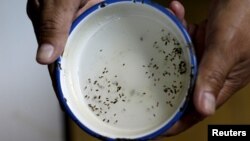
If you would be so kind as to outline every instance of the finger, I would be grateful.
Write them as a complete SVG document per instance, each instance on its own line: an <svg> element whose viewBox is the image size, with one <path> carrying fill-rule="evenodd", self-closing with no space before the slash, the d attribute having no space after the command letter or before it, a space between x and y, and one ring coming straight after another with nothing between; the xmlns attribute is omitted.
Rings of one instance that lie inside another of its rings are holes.
<svg viewBox="0 0 250 141"><path fill-rule="evenodd" d="M177 17L182 23L185 27L187 27L187 23L185 19L184 20L185 14L185 9L183 5L179 2L174 0L174 1L171 2L169 6L169 7Z"/></svg>
<svg viewBox="0 0 250 141"><path fill-rule="evenodd" d="M80 9L78 11L75 18L77 17L85 11L96 4L101 2L105 0L86 0L85 2L80 5L82 5Z"/></svg>
<svg viewBox="0 0 250 141"><path fill-rule="evenodd" d="M200 63L197 80L196 83L194 94L194 104L198 112L199 112L205 116L207 116L211 115L215 112L216 106L216 101L217 97L224 85L226 78L234 64L234 62L231 56L221 47L223 45L220 43L213 44L209 43L207 47L206 52L203 56L203 57Z"/></svg>
<svg viewBox="0 0 250 141"><path fill-rule="evenodd" d="M51 1L46 0L48 1L43 1L43 3L40 3L41 7L41 12L40 19L38 27L38 35L37 35L39 47L37 53L37 61L42 64L49 64L55 61L55 60L62 52L64 48L67 38L69 30L75 14L79 7L80 3L81 0L67 0L63 1L57 0L49 0Z"/></svg>

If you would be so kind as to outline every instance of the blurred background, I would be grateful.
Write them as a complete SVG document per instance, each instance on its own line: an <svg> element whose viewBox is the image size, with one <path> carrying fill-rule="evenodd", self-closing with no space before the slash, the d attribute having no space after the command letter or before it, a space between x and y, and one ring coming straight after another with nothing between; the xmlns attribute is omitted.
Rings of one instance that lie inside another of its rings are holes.
<svg viewBox="0 0 250 141"><path fill-rule="evenodd" d="M0 63L1 64L0 69L0 141L61 141L65 140L64 117L60 109L55 95L52 89L47 67L45 66L38 65L35 60L37 45L32 26L26 14L26 0L0 0Z"/></svg>
<svg viewBox="0 0 250 141"><path fill-rule="evenodd" d="M1 0L0 5L0 42L1 46L0 57L0 63L1 65L0 74L0 141L86 141L99 141L84 132L62 112L53 91L47 70L47 67L39 65L35 62L35 57L37 46L36 40L33 31L32 25L26 15L26 0ZM250 87L248 86L236 94L224 105L218 110L214 116L210 117L181 134L174 137L163 139L161 141L207 141L207 124L250 124L250 114L249 110L250 104ZM182 0L186 8L186 17L188 22L195 23L202 21L207 14L209 0ZM163 5L167 6L170 0L155 0Z"/></svg>

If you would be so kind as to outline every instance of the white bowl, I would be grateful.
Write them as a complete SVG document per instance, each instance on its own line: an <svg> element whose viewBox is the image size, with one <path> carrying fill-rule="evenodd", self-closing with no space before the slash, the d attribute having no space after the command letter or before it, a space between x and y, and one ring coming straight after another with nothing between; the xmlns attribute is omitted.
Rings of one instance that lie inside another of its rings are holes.
<svg viewBox="0 0 250 141"><path fill-rule="evenodd" d="M167 130L181 117L187 104L188 94L193 87L194 77L196 74L196 61L192 47L191 41L185 29L177 19L168 11L164 8L148 0L141 1L137 0L132 1L124 0L108 0L94 6L85 12L74 22L63 54L57 61L56 74L57 93L61 103L70 117L84 130L96 137L103 139L131 139L146 140L154 138Z"/></svg>

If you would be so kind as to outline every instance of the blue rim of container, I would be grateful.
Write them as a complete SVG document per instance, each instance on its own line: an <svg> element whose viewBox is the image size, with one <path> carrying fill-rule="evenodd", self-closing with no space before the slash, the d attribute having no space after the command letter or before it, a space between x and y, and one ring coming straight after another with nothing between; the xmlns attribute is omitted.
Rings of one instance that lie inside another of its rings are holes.
<svg viewBox="0 0 250 141"><path fill-rule="evenodd" d="M125 138L121 139L106 137L101 135L90 129L80 122L78 119L71 110L69 106L67 105L67 101L63 94L61 86L61 81L60 77L61 69L61 57L58 58L55 63L56 64L55 69L55 85L56 89L55 90L60 104L63 109L74 122L82 129L89 134L93 136L102 140L112 141L117 140L140 140L140 141L152 139L160 135L165 132L177 122L183 115L188 106L189 97L190 95L193 91L193 87L196 79L197 71L197 63L194 50L191 39L185 28L181 23L172 13L167 10L162 6L150 0L106 0L104 1L99 3L93 6L80 15L72 24L69 35L74 30L76 26L90 14L100 8L103 8L111 4L122 2L129 2L145 4L155 8L163 13L175 23L183 35L188 46L187 46L190 52L191 74L190 86L189 87L187 96L185 101L179 110L173 118L165 125L160 129L148 135L139 138L133 139Z"/></svg>

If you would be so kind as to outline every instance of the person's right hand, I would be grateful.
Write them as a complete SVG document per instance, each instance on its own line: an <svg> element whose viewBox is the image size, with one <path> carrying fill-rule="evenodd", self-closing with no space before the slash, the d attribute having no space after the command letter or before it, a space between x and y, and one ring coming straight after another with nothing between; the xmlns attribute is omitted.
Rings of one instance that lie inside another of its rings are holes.
<svg viewBox="0 0 250 141"><path fill-rule="evenodd" d="M194 107L179 121L167 132L167 136L178 134L189 128L208 116L214 114L215 110L223 104L235 93L249 83L250 79L250 28L249 30L250 22L250 12L249 8L250 4L250 0L243 0L239 1L233 0L213 0L207 21L200 25L197 30L193 34L193 38L199 60L200 60L197 80L193 97L193 101Z"/></svg>
<svg viewBox="0 0 250 141"><path fill-rule="evenodd" d="M84 11L95 4L100 2L103 0L28 0L27 5L27 13L33 24L34 29L38 43L38 47L36 59L38 63L43 64L50 64L54 62L62 53L64 49L65 44L67 40L69 31L72 23L76 17L77 17Z"/></svg>

